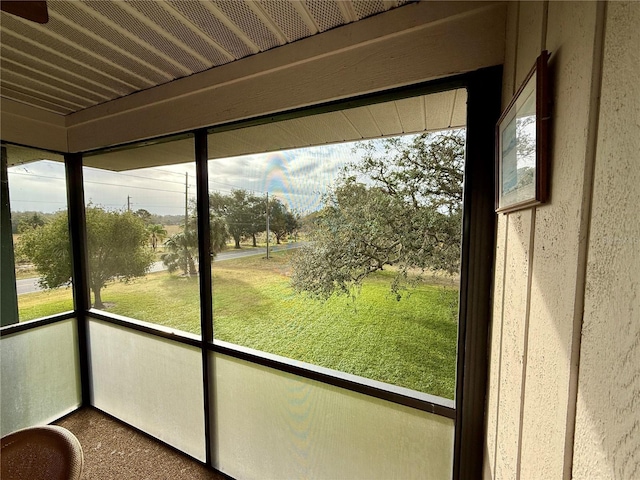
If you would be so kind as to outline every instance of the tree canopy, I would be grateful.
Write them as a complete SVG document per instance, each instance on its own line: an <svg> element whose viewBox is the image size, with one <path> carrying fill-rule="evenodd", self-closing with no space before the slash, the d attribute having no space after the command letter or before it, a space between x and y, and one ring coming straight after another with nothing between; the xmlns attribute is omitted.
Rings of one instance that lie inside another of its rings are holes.
<svg viewBox="0 0 640 480"><path fill-rule="evenodd" d="M12 233L21 233L31 228L43 226L50 219L57 214L32 211L15 212L15 211L11 213L11 226Z"/></svg>
<svg viewBox="0 0 640 480"><path fill-rule="evenodd" d="M164 244L167 251L161 255L161 258L171 274L180 268L185 276L191 276L196 275L198 271L196 266L199 258L198 246L196 206L192 204L189 218L186 225L182 225L182 231L175 234L168 238ZM210 209L210 246L212 258L226 246L226 241L229 236L225 220Z"/></svg>
<svg viewBox="0 0 640 480"><path fill-rule="evenodd" d="M104 307L101 297L101 291L109 280L115 279L126 281L144 275L149 269L153 261L153 253L147 246L148 234L144 221L130 212L107 211L97 206L87 206L86 211L88 267L89 285L94 294L94 306L99 309ZM33 263L41 276L40 285L45 288L54 288L70 284L71 276L70 246L67 216L66 212L61 212L43 226L30 229L22 235L17 247L18 251Z"/></svg>
<svg viewBox="0 0 640 480"><path fill-rule="evenodd" d="M269 201L270 229L276 238L276 243L281 245L281 240L288 235L294 233L299 227L299 216L293 212L291 212L278 198L274 198Z"/></svg>
<svg viewBox="0 0 640 480"><path fill-rule="evenodd" d="M210 196L210 208L213 214L224 219L227 225L228 233L234 240L235 248L241 248L240 243L243 238L252 237L253 247L257 246L257 235L266 231L266 198L238 188L227 195L213 192ZM294 232L299 227L299 219L297 215L289 210L283 202L276 198L271 198L269 202L270 230L275 235L277 243L280 244L282 239L287 235Z"/></svg>
<svg viewBox="0 0 640 480"><path fill-rule="evenodd" d="M40 274L39 285L44 288L53 288L70 284L71 280L71 256L69 238L69 230L67 212L63 211L49 219L49 222L42 226L24 230L16 245L16 252L33 263Z"/></svg>
<svg viewBox="0 0 640 480"><path fill-rule="evenodd" d="M150 243L153 250L156 251L159 242L162 242L166 237L168 233L164 226L160 224L147 224L147 231L148 229Z"/></svg>
<svg viewBox="0 0 640 480"><path fill-rule="evenodd" d="M166 266L171 274L180 268L185 276L193 276L197 274L197 270L196 266L198 259L198 254L197 231L194 229L183 229L183 231L177 233L168 238L164 244L168 252L161 254L161 259Z"/></svg>
<svg viewBox="0 0 640 480"><path fill-rule="evenodd" d="M134 212L134 215L142 219L146 225L149 225L153 223L152 220L152 215L148 210L144 209L139 209Z"/></svg>
<svg viewBox="0 0 640 480"><path fill-rule="evenodd" d="M239 189L233 191L228 195L224 195L217 192L210 194L210 209L213 214L217 216L225 219L229 235L234 239L234 246L237 250L241 248L240 243L243 237L253 236L254 247L256 244L255 234L265 230L265 206L263 198L250 193L245 190Z"/></svg>
<svg viewBox="0 0 640 480"><path fill-rule="evenodd" d="M299 292L303 291L322 298L327 298L334 293L352 293L369 274L392 266L394 273L391 289L400 299L400 291L412 278L416 279L427 270L442 270L452 273L458 271L460 258L464 151L464 131L456 130L358 144L354 151L360 159L350 163L331 190L324 196L324 207L315 217L309 243L300 248L293 262L292 286Z"/></svg>

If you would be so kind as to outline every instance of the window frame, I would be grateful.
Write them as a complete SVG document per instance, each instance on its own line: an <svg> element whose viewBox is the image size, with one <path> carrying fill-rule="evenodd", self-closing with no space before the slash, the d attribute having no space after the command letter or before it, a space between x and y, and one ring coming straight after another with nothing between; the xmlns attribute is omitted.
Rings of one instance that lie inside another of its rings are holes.
<svg viewBox="0 0 640 480"><path fill-rule="evenodd" d="M15 275L15 244L11 241L10 248L3 252L3 261L7 260L7 257L11 259L13 269L2 269L2 303L5 307L0 326L0 337L61 321L74 317L77 312L73 281L71 286L74 310L64 311L51 315L21 322L18 313L19 306L17 296L17 281ZM6 226L11 232L11 215L8 173L8 157L6 146L10 145L52 154L65 158L65 186L67 198L67 217L69 225L71 224L69 209L69 194L70 190L69 183L70 179L68 173L66 158L67 153L45 148L36 147L14 142L6 142L0 139L1 157L0 167L1 187L1 203L0 207L3 225L7 222ZM11 310L10 321L7 322L5 317L7 307ZM73 248L70 237L71 260L73 263ZM9 273L5 277L5 271Z"/></svg>
<svg viewBox="0 0 640 480"><path fill-rule="evenodd" d="M454 479L479 477L482 473L485 421L484 417L494 252L495 248L495 215L493 208L495 185L493 128L500 112L502 66L497 66L420 84L328 103L267 116L229 123L98 150L65 154L69 219L71 237L74 303L75 311L0 328L0 337L74 316L77 320L81 372L82 406L90 405L90 375L88 363L87 326L88 318L95 318L175 341L199 347L202 351L207 464L211 465L210 395L211 391L208 352L217 352L318 381L454 419L455 424L454 457L452 475ZM463 229L455 403L453 407L437 397L408 395L402 389L354 380L353 376L307 365L214 340L213 323L210 255L206 254L210 228L208 210L207 134L304 116L450 90L464 87L468 92L463 211ZM197 195L200 272L210 272L200 277L201 336L199 340L157 328L143 322L120 318L91 309L87 275L86 226L82 168L83 156L105 151L170 140L185 134L194 134L197 177Z"/></svg>

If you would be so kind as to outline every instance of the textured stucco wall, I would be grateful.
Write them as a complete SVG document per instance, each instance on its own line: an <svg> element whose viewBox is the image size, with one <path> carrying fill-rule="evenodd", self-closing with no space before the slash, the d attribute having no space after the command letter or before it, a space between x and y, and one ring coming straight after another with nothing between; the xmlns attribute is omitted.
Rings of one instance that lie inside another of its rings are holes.
<svg viewBox="0 0 640 480"><path fill-rule="evenodd" d="M522 383L522 376L525 358L525 340L527 323L528 277L530 249L531 221L531 210L510 214L507 223L508 253L504 267L504 289L501 348L498 409L499 413L499 421L496 426L496 449L495 468L496 478L514 478L516 474L518 449L513 447L519 444Z"/></svg>
<svg viewBox="0 0 640 480"><path fill-rule="evenodd" d="M551 202L536 209L534 242L531 268L533 273L530 288L530 323L523 409L520 478L562 478L570 470L573 415L575 403L575 387L574 342L579 329L584 282L579 277L584 268L584 257L588 219L585 203L590 195L589 169L593 159L588 146L589 135L593 135L591 117L595 108L591 93L595 86L592 72L600 66L594 64L598 9L596 2L549 2L546 47L554 57L551 63L554 94L551 159Z"/></svg>
<svg viewBox="0 0 640 480"><path fill-rule="evenodd" d="M553 89L553 111L551 135L551 195L548 204L498 217L494 298L487 411L487 426L484 475L493 479L568 478L571 474L578 366L577 362L585 284L584 276L588 236L592 167L595 157L589 139L595 137L599 64L597 55L604 9L595 2L518 2L509 4L503 87L505 108L543 48L551 52L550 67Z"/></svg>
<svg viewBox="0 0 640 480"><path fill-rule="evenodd" d="M640 82L640 2L612 2L607 5L600 113L599 118L586 282L586 289L580 360L573 473L574 478L605 479L640 479Z"/></svg>

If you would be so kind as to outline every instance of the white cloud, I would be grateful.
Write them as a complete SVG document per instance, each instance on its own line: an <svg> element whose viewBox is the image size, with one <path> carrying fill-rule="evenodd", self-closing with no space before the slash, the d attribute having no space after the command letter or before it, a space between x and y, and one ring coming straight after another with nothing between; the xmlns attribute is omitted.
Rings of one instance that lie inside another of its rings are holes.
<svg viewBox="0 0 640 480"><path fill-rule="evenodd" d="M268 193L279 198L290 208L305 214L320 208L321 196L335 181L344 165L355 159L354 142L211 160L209 164L209 190L225 194L234 189L244 189L259 195ZM179 214L184 211L185 193L185 174L188 174L188 198L194 198L196 193L195 163L181 164L119 172L90 168L84 168L85 186L85 201L111 209L125 209L129 205L132 210L144 209L157 214ZM32 210L50 212L66 208L64 165L58 162L40 161L9 169L12 211Z"/></svg>

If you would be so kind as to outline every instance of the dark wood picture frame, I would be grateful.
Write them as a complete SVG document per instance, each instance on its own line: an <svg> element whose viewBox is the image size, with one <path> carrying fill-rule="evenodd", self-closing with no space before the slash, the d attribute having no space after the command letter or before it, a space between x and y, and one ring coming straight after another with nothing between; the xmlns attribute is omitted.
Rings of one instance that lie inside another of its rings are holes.
<svg viewBox="0 0 640 480"><path fill-rule="evenodd" d="M530 207L547 201L549 192L548 163L550 104L548 65L549 54L545 49L540 56L497 123L496 128L496 212L505 213Z"/></svg>

